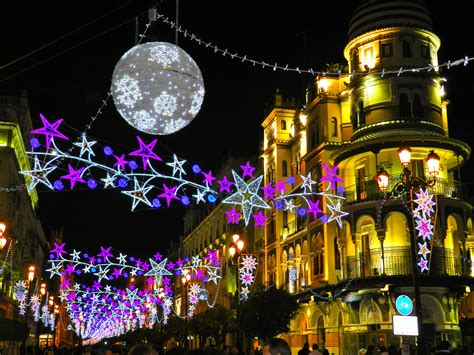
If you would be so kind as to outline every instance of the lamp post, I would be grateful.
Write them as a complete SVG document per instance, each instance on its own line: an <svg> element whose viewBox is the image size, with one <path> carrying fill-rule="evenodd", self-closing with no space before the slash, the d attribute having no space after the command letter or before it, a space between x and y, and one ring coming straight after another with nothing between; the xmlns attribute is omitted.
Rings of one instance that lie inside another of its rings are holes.
<svg viewBox="0 0 474 355"><path fill-rule="evenodd" d="M31 285L35 277L35 267L36 266L33 265L29 266L27 275L28 285L27 300L29 301L30 297L30 293ZM26 353L26 343L29 337L29 333L30 331L28 323L29 313L29 307L27 303L25 314L25 320L26 330L27 332L25 338L23 339L22 346L22 350L25 355Z"/></svg>
<svg viewBox="0 0 474 355"><path fill-rule="evenodd" d="M238 354L242 353L241 352L241 346L239 324L239 308L240 304L239 289L239 258L245 245L244 241L239 234L232 234L232 242L229 248L229 252L231 264L234 269L235 273L235 285L234 302L234 306L236 309L236 316L237 326L236 339L236 343Z"/></svg>
<svg viewBox="0 0 474 355"><path fill-rule="evenodd" d="M188 307L188 292L187 288L191 277L187 269L184 270L185 274L181 277L181 281L183 285L184 291L184 318L184 334L185 338L184 339L184 349L187 350L188 348L188 340L187 327Z"/></svg>
<svg viewBox="0 0 474 355"><path fill-rule="evenodd" d="M411 234L410 241L410 248L412 267L412 279L415 297L415 314L417 318L418 326L418 354L425 354L426 351L424 342L422 324L421 298L419 284L416 244L418 236L416 234L413 210L413 193L422 188L431 187L435 185L437 176L439 172L439 165L440 157L434 151L430 151L426 158L426 163L430 175L428 180L412 175L409 166L411 162L411 149L408 147L401 147L398 151L399 158L403 168L401 175L401 181L396 183L389 195L396 195L408 198L410 202L410 212L411 216L408 220ZM387 193L389 180L389 175L385 170L381 169L377 174L377 180L380 190L385 194Z"/></svg>

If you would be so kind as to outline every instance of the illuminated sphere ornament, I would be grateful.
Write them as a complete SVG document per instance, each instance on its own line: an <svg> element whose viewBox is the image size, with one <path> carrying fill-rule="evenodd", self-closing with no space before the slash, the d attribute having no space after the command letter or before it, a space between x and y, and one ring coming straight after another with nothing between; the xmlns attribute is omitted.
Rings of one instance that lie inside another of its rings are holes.
<svg viewBox="0 0 474 355"><path fill-rule="evenodd" d="M138 130L152 135L168 135L178 131L188 125L200 110L204 97L204 84L200 69L192 58L183 50L174 44L163 42L148 42L134 47L125 53L117 64L113 72L111 92L117 109L121 116L132 126Z"/></svg>

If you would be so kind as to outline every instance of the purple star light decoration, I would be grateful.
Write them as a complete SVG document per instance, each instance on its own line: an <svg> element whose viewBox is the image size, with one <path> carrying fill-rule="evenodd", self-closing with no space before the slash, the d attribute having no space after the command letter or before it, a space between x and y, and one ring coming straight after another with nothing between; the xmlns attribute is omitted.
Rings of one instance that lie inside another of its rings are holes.
<svg viewBox="0 0 474 355"><path fill-rule="evenodd" d="M128 154L131 156L138 156L142 158L143 169L146 170L149 159L153 159L159 161L163 160L157 155L153 152L153 149L156 143L157 143L157 139L155 139L150 143L148 145L143 142L141 138L138 136L136 137L139 143L139 149Z"/></svg>
<svg viewBox="0 0 474 355"><path fill-rule="evenodd" d="M58 126L62 123L63 119L60 119L51 124L40 112L40 117L43 124L43 127L38 129L33 130L29 133L36 134L42 134L46 136L46 149L48 150L53 139L53 137L56 137L68 140L68 137L67 137L58 131Z"/></svg>

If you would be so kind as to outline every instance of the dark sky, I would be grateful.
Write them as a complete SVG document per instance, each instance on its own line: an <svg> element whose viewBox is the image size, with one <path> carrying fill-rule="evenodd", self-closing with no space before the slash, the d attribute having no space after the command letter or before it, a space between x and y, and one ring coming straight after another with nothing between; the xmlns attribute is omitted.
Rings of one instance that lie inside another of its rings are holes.
<svg viewBox="0 0 474 355"><path fill-rule="evenodd" d="M0 28L1 38L0 65L6 64L63 36L58 42L0 70L0 87L4 93L16 94L21 87L27 89L34 126L40 126L39 113L43 113L50 121L63 118L62 131L72 137L82 131L100 106L110 87L112 72L119 58L134 45L135 29L134 17L138 15L139 31L143 30L150 1L85 1L71 2L3 2L0 6ZM343 62L343 49L347 40L347 24L356 5L355 1L340 2L296 1L280 3L273 1L202 1L180 0L180 22L182 26L206 41L216 44L221 48L267 62L321 69L327 62ZM227 154L257 154L262 133L261 126L266 102L270 102L277 87L286 96L302 98L304 80L311 78L296 73L280 72L253 66L218 54L185 38L180 38L180 46L191 55L201 69L206 87L206 95L200 112L191 124L176 134L159 137L155 152L164 158L170 158L173 153L214 172ZM67 243L81 250L95 250L100 245L111 246L130 255L147 256L154 250L161 250L182 231L181 218L183 208L177 207L130 212L131 200L117 191L48 192L40 188L40 215L46 231L63 226ZM473 41L474 29L470 7L474 1L431 1L427 4L432 13L435 31L441 38L440 63L474 55ZM446 71L450 121L450 135L470 143L474 141L473 126L469 104L474 94L474 62L466 68L459 67ZM103 144L125 153L137 149L136 135L140 134L145 141L151 141L154 137L136 131L121 118L111 102L93 125L89 134ZM165 24L157 22L150 33L158 41L174 42L174 32ZM173 18L175 13L175 1L162 1L157 11ZM462 170L463 182L474 184L474 165L472 161ZM64 35L110 12L111 13L70 35Z"/></svg>

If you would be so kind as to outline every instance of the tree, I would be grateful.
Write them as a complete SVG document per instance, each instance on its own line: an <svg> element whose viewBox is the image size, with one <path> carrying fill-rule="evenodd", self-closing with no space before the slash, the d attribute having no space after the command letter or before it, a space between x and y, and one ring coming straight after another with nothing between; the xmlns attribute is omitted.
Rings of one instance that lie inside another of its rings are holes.
<svg viewBox="0 0 474 355"><path fill-rule="evenodd" d="M290 320L296 315L298 308L298 304L295 298L282 288L271 287L262 291L255 293L249 297L247 301L241 303L239 317L239 325L242 332L246 334L249 338L256 336L264 340L267 340L279 334L288 332Z"/></svg>
<svg viewBox="0 0 474 355"><path fill-rule="evenodd" d="M214 307L206 309L204 312L196 314L190 321L190 330L196 335L200 337L200 343L204 345L206 338L211 337L215 340L217 349L220 349L225 342L225 338L226 334L234 330L236 326L235 323L235 315L233 311L226 308L221 305L215 305Z"/></svg>

